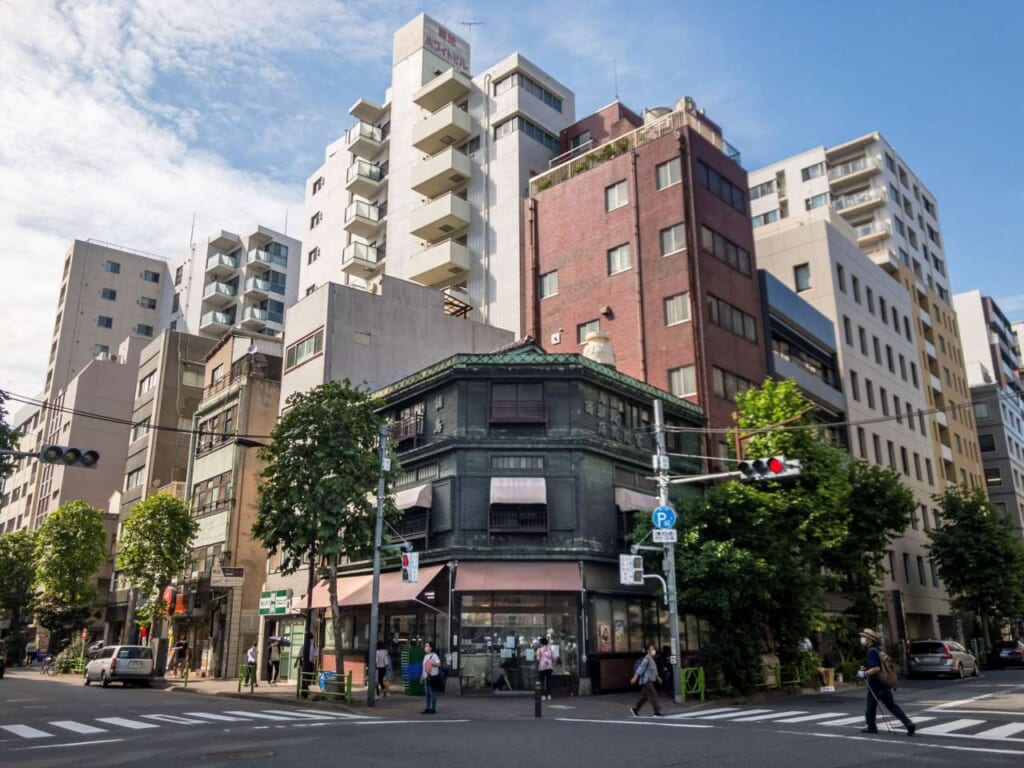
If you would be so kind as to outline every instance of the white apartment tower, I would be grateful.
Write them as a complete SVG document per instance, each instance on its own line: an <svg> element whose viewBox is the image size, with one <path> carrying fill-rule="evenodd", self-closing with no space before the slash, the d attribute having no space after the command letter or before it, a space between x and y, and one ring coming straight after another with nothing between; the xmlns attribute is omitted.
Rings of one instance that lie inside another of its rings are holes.
<svg viewBox="0 0 1024 768"><path fill-rule="evenodd" d="M879 132L873 132L833 147L821 146L749 173L752 218L756 237L763 237L786 222L801 223L819 208L829 207L852 227L854 240L866 256L906 290L909 299L906 307L918 346L917 361L921 368L926 407L936 412L930 417L933 452L941 482L981 487L982 471L970 401L970 395L950 288L936 198Z"/></svg>
<svg viewBox="0 0 1024 768"><path fill-rule="evenodd" d="M576 120L573 92L517 53L472 78L469 43L422 13L394 34L392 81L382 105L360 98L349 111L354 121L347 133L327 147L324 164L308 178L306 190L306 227L300 284L304 294L329 281L376 291L379 275L386 274L445 291L448 312L521 333L520 244L520 199L526 194L530 177L546 169L550 159L559 153L558 133Z"/></svg>

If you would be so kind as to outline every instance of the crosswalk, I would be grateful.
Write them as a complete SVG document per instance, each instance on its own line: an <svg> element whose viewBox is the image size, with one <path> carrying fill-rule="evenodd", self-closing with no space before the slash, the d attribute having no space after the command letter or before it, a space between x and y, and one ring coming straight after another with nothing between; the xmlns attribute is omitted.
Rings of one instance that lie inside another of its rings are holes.
<svg viewBox="0 0 1024 768"><path fill-rule="evenodd" d="M664 720L680 720L690 722L712 722L717 724L736 723L751 723L759 725L798 724L813 728L831 729L836 728L859 728L864 726L864 715L836 711L816 712L787 709L750 709L742 707L720 707L666 715ZM917 736L952 737L971 739L1024 743L1024 721L998 722L975 718L963 718L947 716L940 710L926 710L919 713L907 712L917 727ZM879 732L886 732L886 721L895 729L902 733L902 724L880 711L878 721Z"/></svg>
<svg viewBox="0 0 1024 768"><path fill-rule="evenodd" d="M221 725L229 723L266 726L272 723L282 725L292 724L296 725L345 721L373 721L374 716L345 713L294 709L266 709L260 710L191 711L178 714L160 713L145 713L126 717L118 716L100 717L78 720L54 720L41 723L26 724L22 723L0 724L0 737L11 736L26 740L54 739L67 734L75 734L80 736L147 731L168 726L184 726Z"/></svg>

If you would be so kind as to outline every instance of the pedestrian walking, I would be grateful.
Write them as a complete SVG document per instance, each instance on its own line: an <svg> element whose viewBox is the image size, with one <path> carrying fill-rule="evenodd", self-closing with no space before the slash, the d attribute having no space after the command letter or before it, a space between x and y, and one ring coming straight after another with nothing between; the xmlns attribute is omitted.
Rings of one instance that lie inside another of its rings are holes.
<svg viewBox="0 0 1024 768"><path fill-rule="evenodd" d="M538 675L540 679L541 687L541 697L547 700L551 700L551 678L554 670L555 662L555 657L551 648L547 637L542 637L537 652Z"/></svg>
<svg viewBox="0 0 1024 768"><path fill-rule="evenodd" d="M256 680L258 656L257 646L257 642L253 641L252 645L247 652L245 671L245 680L244 685L248 685L254 687L258 687Z"/></svg>
<svg viewBox="0 0 1024 768"><path fill-rule="evenodd" d="M425 693L425 710L420 714L436 714L436 693L434 687L440 679L440 673L441 661L439 657L434 651L431 643L427 641L424 645L424 656L421 677Z"/></svg>
<svg viewBox="0 0 1024 768"><path fill-rule="evenodd" d="M881 636L874 630L867 628L860 632L860 643L866 650L866 663L858 673L858 677L866 680L868 690L867 694L865 716L866 727L860 732L870 734L877 733L876 715L879 704L884 704L889 711L905 725L908 736L913 736L916 730L916 726L895 702L891 685L886 683L883 673L883 659L881 645Z"/></svg>
<svg viewBox="0 0 1024 768"><path fill-rule="evenodd" d="M275 686L279 679L281 656L281 648L280 641L276 638L272 638L269 647L268 657L269 667L268 677L270 686Z"/></svg>
<svg viewBox="0 0 1024 768"><path fill-rule="evenodd" d="M390 655L386 649L383 641L378 641L375 653L376 685L376 691L377 695L387 696L389 684L389 679L392 665Z"/></svg>
<svg viewBox="0 0 1024 768"><path fill-rule="evenodd" d="M656 658L656 649L654 644L648 644L645 656L637 663L630 683L641 685L641 695L636 704L629 709L634 717L639 717L640 710L646 702L650 702L655 715L659 717L663 716L657 692L655 688L655 683L661 684L662 680L658 673Z"/></svg>

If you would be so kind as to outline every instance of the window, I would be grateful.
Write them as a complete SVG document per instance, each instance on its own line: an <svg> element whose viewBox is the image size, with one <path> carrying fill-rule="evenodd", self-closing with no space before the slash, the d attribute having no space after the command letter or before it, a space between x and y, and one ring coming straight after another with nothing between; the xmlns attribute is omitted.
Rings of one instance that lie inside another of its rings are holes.
<svg viewBox="0 0 1024 768"><path fill-rule="evenodd" d="M313 195L317 194L320 190L322 190L325 184L324 176L320 176L313 182L312 189L312 193Z"/></svg>
<svg viewBox="0 0 1024 768"><path fill-rule="evenodd" d="M857 427L857 434L859 451L861 458L867 459L866 433L862 427Z"/></svg>
<svg viewBox="0 0 1024 768"><path fill-rule="evenodd" d="M874 383L869 379L865 378L865 388L868 407L874 410L875 408Z"/></svg>
<svg viewBox="0 0 1024 768"><path fill-rule="evenodd" d="M94 344L92 348L92 354L94 357L98 356L102 356L106 357L109 353L109 346L101 344Z"/></svg>
<svg viewBox="0 0 1024 768"><path fill-rule="evenodd" d="M573 137L569 141L569 146L572 148L577 148L588 144L591 140L591 135L589 130L585 130Z"/></svg>
<svg viewBox="0 0 1024 768"><path fill-rule="evenodd" d="M125 477L125 491L143 485L145 467L141 467L128 472Z"/></svg>
<svg viewBox="0 0 1024 768"><path fill-rule="evenodd" d="M852 287L854 299L858 304L861 302L860 283L858 276L852 276Z"/></svg>
<svg viewBox="0 0 1024 768"><path fill-rule="evenodd" d="M749 189L749 196L751 201L774 193L775 189L775 184L774 180L770 180Z"/></svg>
<svg viewBox="0 0 1024 768"><path fill-rule="evenodd" d="M871 287L866 287L866 296L867 306L870 313L873 314L875 310L874 293Z"/></svg>
<svg viewBox="0 0 1024 768"><path fill-rule="evenodd" d="M919 577L919 581L922 586L927 586L925 563L923 556L916 556Z"/></svg>
<svg viewBox="0 0 1024 768"><path fill-rule="evenodd" d="M752 262L750 253L706 226L702 226L702 248L717 258L743 274L750 276L752 271L751 266Z"/></svg>
<svg viewBox="0 0 1024 768"><path fill-rule="evenodd" d="M318 211L312 215L310 219L310 225L309 227L311 230L315 228L322 222L323 218L322 212Z"/></svg>
<svg viewBox="0 0 1024 768"><path fill-rule="evenodd" d="M891 345L886 345L886 359L888 368L891 373L895 373L895 363L893 349Z"/></svg>
<svg viewBox="0 0 1024 768"><path fill-rule="evenodd" d="M664 299L665 324L668 326L684 322L690 320L690 311L689 296L687 292L683 292Z"/></svg>
<svg viewBox="0 0 1024 768"><path fill-rule="evenodd" d="M810 289L811 285L811 280L810 267L808 263L797 265L793 268L794 278L794 283L796 292L801 292Z"/></svg>
<svg viewBox="0 0 1024 768"><path fill-rule="evenodd" d="M681 397L696 395L696 379L695 366L691 365L681 367L669 370L668 374L669 380L669 391L674 395Z"/></svg>
<svg viewBox="0 0 1024 768"><path fill-rule="evenodd" d="M577 325L577 344L581 345L586 343L586 338L588 334L600 331L599 320L596 319Z"/></svg>
<svg viewBox="0 0 1024 768"><path fill-rule="evenodd" d="M1002 481L1000 469L997 467L985 467L984 470L985 481L987 486L998 486L1002 485Z"/></svg>
<svg viewBox="0 0 1024 768"><path fill-rule="evenodd" d="M137 391L139 396L140 396L150 391L156 385L156 371L149 373L139 380L138 389Z"/></svg>
<svg viewBox="0 0 1024 768"><path fill-rule="evenodd" d="M774 209L759 215L753 216L751 220L753 228L758 228L777 221L779 217L779 209Z"/></svg>
<svg viewBox="0 0 1024 768"><path fill-rule="evenodd" d="M149 309L154 310L157 308L157 301L155 298L147 297L140 297L138 301L139 306L145 309Z"/></svg>
<svg viewBox="0 0 1024 768"><path fill-rule="evenodd" d="M929 485L934 485L934 481L933 468L931 459L926 457L925 460L925 467L926 471L927 481ZM936 525L938 525L938 518L936 518Z"/></svg>
<svg viewBox="0 0 1024 768"><path fill-rule="evenodd" d="M665 256L685 249L685 225L680 223L661 230L660 235L661 255Z"/></svg>
<svg viewBox="0 0 1024 768"><path fill-rule="evenodd" d="M973 404L974 415L976 419L988 419L990 414L988 404L983 402Z"/></svg>
<svg viewBox="0 0 1024 768"><path fill-rule="evenodd" d="M494 135L495 141L516 131L520 131L547 147L551 152L559 152L561 148L559 139L530 121L520 116L515 116L494 127Z"/></svg>
<svg viewBox="0 0 1024 768"><path fill-rule="evenodd" d="M913 452L913 458L915 477L919 482L923 480L920 456L917 452ZM923 518L925 529L927 531L930 527L928 523L928 516L926 513Z"/></svg>
<svg viewBox="0 0 1024 768"><path fill-rule="evenodd" d="M183 386L194 387L203 387L203 377L204 371L200 368L189 368L182 371L181 378L181 383Z"/></svg>
<svg viewBox="0 0 1024 768"><path fill-rule="evenodd" d="M558 270L553 271L540 275L538 279L538 295L542 299L558 294Z"/></svg>
<svg viewBox="0 0 1024 768"><path fill-rule="evenodd" d="M516 72L494 83L494 92L495 96L505 92L516 86L534 96L545 104L558 112L562 112L562 99L549 90L521 72Z"/></svg>
<svg viewBox="0 0 1024 768"><path fill-rule="evenodd" d="M160 283L160 274L154 271L148 270L144 270L141 276L144 281L154 283Z"/></svg>
<svg viewBox="0 0 1024 768"><path fill-rule="evenodd" d="M183 266L177 266L175 272L174 285L177 286L182 282L183 276Z"/></svg>
<svg viewBox="0 0 1024 768"><path fill-rule="evenodd" d="M881 441L879 435L872 433L873 450L875 463L880 465L882 464L881 445Z"/></svg>
<svg viewBox="0 0 1024 768"><path fill-rule="evenodd" d="M903 381L907 381L907 372L906 359L904 355L900 353L899 358L900 375Z"/></svg>
<svg viewBox="0 0 1024 768"><path fill-rule="evenodd" d="M805 199L805 209L808 211L824 206L828 204L828 193L822 193Z"/></svg>
<svg viewBox="0 0 1024 768"><path fill-rule="evenodd" d="M144 419L132 425L130 441L133 442L147 435L149 431L151 421L150 417L145 417Z"/></svg>
<svg viewBox="0 0 1024 768"><path fill-rule="evenodd" d="M901 468L904 475L908 477L910 476L909 458L907 448L904 446L900 446L900 450Z"/></svg>
<svg viewBox="0 0 1024 768"><path fill-rule="evenodd" d="M286 353L286 369L291 369L318 354L322 352L324 332L322 328L311 335L288 347Z"/></svg>
<svg viewBox="0 0 1024 768"><path fill-rule="evenodd" d="M709 295L708 300L708 314L711 322L737 335L753 342L757 342L757 330L755 318L747 313L716 297Z"/></svg>
<svg viewBox="0 0 1024 768"><path fill-rule="evenodd" d="M176 313L180 311L180 294L176 292L173 294L172 301L172 313Z"/></svg>
<svg viewBox="0 0 1024 768"><path fill-rule="evenodd" d="M855 401L860 402L860 397L859 380L857 372L850 370L850 383L851 395Z"/></svg>
<svg viewBox="0 0 1024 768"><path fill-rule="evenodd" d="M849 317L844 315L843 318L843 323L844 335L846 344L852 347L854 342L853 343L852 325Z"/></svg>
<svg viewBox="0 0 1024 768"><path fill-rule="evenodd" d="M904 574L906 583L909 584L911 583L910 556L907 552L902 554L902 559Z"/></svg>
<svg viewBox="0 0 1024 768"><path fill-rule="evenodd" d="M888 391L883 387L879 387L879 397L881 404L881 409L884 416L889 416L889 406Z"/></svg>
<svg viewBox="0 0 1024 768"><path fill-rule="evenodd" d="M148 337L152 337L154 332L153 326L139 323L134 330L136 334Z"/></svg>
<svg viewBox="0 0 1024 768"><path fill-rule="evenodd" d="M113 321L111 317L101 315L97 317L97 325L102 328L112 328Z"/></svg>
<svg viewBox="0 0 1024 768"><path fill-rule="evenodd" d="M606 211L610 211L619 208L628 204L628 188L626 180L622 180L605 188L605 203Z"/></svg>
<svg viewBox="0 0 1024 768"><path fill-rule="evenodd" d="M982 453L991 452L996 450L994 435L990 433L980 433L978 436L978 444Z"/></svg>
<svg viewBox="0 0 1024 768"><path fill-rule="evenodd" d="M318 260L320 255L320 251L319 247L313 247L307 254L307 263L308 265L312 264Z"/></svg>
<svg viewBox="0 0 1024 768"><path fill-rule="evenodd" d="M836 268L837 285L840 291L846 293L845 271L843 266L837 263Z"/></svg>
<svg viewBox="0 0 1024 768"><path fill-rule="evenodd" d="M697 179L699 184L721 200L735 209L738 213L746 213L746 190L733 184L714 169L708 166L702 161L698 161L697 168Z"/></svg>
<svg viewBox="0 0 1024 768"><path fill-rule="evenodd" d="M872 339L875 362L879 365L883 364L882 363L881 350L880 342L877 336L873 336Z"/></svg>
<svg viewBox="0 0 1024 768"><path fill-rule="evenodd" d="M868 355L867 338L865 329L862 326L858 326L858 331L859 345L861 353L866 357Z"/></svg>
<svg viewBox="0 0 1024 768"><path fill-rule="evenodd" d="M121 267L119 263L114 261L109 260L104 263L104 271L108 273L115 274L120 274Z"/></svg>
<svg viewBox="0 0 1024 768"><path fill-rule="evenodd" d="M679 158L674 158L666 162L656 166L656 181L657 189L661 190L681 182L681 163Z"/></svg>
<svg viewBox="0 0 1024 768"><path fill-rule="evenodd" d="M630 245L626 243L611 249L607 253L607 263L609 275L628 270L631 266L631 260Z"/></svg>
<svg viewBox="0 0 1024 768"><path fill-rule="evenodd" d="M815 164L801 169L801 177L803 181L808 181L811 179L819 177L824 174L824 163L817 163Z"/></svg>
<svg viewBox="0 0 1024 768"><path fill-rule="evenodd" d="M893 223L895 231L900 235L906 237L906 231L905 226L902 220L898 216L893 216Z"/></svg>
<svg viewBox="0 0 1024 768"><path fill-rule="evenodd" d="M101 291L101 298L105 300L116 300L117 294L116 290L108 288L103 288Z"/></svg>
<svg viewBox="0 0 1024 768"><path fill-rule="evenodd" d="M732 401L738 394L746 391L754 386L752 382L731 372L716 367L712 367L712 387L715 395Z"/></svg>

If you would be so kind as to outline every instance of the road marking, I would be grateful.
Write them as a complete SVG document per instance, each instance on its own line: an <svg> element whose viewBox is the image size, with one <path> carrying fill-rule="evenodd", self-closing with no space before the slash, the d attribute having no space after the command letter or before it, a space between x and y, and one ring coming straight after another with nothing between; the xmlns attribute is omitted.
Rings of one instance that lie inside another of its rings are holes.
<svg viewBox="0 0 1024 768"><path fill-rule="evenodd" d="M1024 731L1024 723L1010 723L1008 724L996 727L974 734L972 735L977 738L996 739L1000 739L1007 738L1021 731Z"/></svg>
<svg viewBox="0 0 1024 768"><path fill-rule="evenodd" d="M941 735L985 723L985 720L971 719L959 719L917 730L919 734L926 735Z"/></svg>
<svg viewBox="0 0 1024 768"><path fill-rule="evenodd" d="M794 715L802 715L806 714L806 711L784 711L780 712L775 712L768 714L764 714L737 718L731 721L733 722L755 722L771 720L776 718Z"/></svg>
<svg viewBox="0 0 1024 768"><path fill-rule="evenodd" d="M0 727L1 728L17 736L28 739L39 738L52 737L52 734L26 725L6 725Z"/></svg>
<svg viewBox="0 0 1024 768"><path fill-rule="evenodd" d="M697 717L716 713L735 712L739 711L739 708L733 707L726 707L724 708L719 708L704 710L693 711L668 715L665 717L677 719Z"/></svg>
<svg viewBox="0 0 1024 768"><path fill-rule="evenodd" d="M82 723L76 721L65 720L61 721L49 721L50 725L77 733L83 734L102 733L108 732L105 729Z"/></svg>
<svg viewBox="0 0 1024 768"><path fill-rule="evenodd" d="M798 723L807 722L829 718L835 718L847 714L842 712L829 712L784 719L777 721L780 723Z"/></svg>
<svg viewBox="0 0 1024 768"><path fill-rule="evenodd" d="M862 715L852 717L848 717L836 720L818 723L818 725L831 726L851 725L855 723L864 723L866 718Z"/></svg>
<svg viewBox="0 0 1024 768"><path fill-rule="evenodd" d="M947 703L930 708L929 711L941 711L956 707L959 705L981 700L995 696L995 693L988 693Z"/></svg>
<svg viewBox="0 0 1024 768"><path fill-rule="evenodd" d="M323 719L364 719L372 716L350 713L322 712L323 713L294 710L285 710L269 709L261 711L271 714L275 714L286 715L290 717L322 720Z"/></svg>
<svg viewBox="0 0 1024 768"><path fill-rule="evenodd" d="M250 718L226 715L219 713L190 712L183 712L185 716L202 718L213 721L236 722L246 721Z"/></svg>
<svg viewBox="0 0 1024 768"><path fill-rule="evenodd" d="M366 720L353 721L354 725L364 726L379 725L402 724L440 724L461 723L470 722L470 719L442 719L438 720L434 719L429 720L425 719L409 720L386 720L378 719L372 720L368 719Z"/></svg>
<svg viewBox="0 0 1024 768"><path fill-rule="evenodd" d="M166 714L147 714L140 716L144 718L172 724L181 724L185 725L196 724L207 724L202 720L174 715Z"/></svg>
<svg viewBox="0 0 1024 768"><path fill-rule="evenodd" d="M285 716L277 714L268 714L264 712L246 711L230 711L224 711L230 715L236 715L251 718L276 721L289 721L294 722L296 718L292 716Z"/></svg>
<svg viewBox="0 0 1024 768"><path fill-rule="evenodd" d="M55 749L71 747L100 745L104 744L124 742L124 739L118 738L112 738L114 739L94 740L89 741L33 746L20 748L16 751L22 751L46 749Z"/></svg>
<svg viewBox="0 0 1024 768"><path fill-rule="evenodd" d="M97 721L102 722L135 730L158 728L159 726L155 724L137 721L119 717L109 717L105 718L96 718Z"/></svg>
<svg viewBox="0 0 1024 768"><path fill-rule="evenodd" d="M612 719L601 719L569 718L562 717L558 718L553 718L557 721L567 722L627 725L646 725L679 728L704 729L714 728L717 726L694 723L681 723L668 721L667 718L650 718ZM409 721L412 722L425 722L423 721ZM358 723L362 725L371 723Z"/></svg>
<svg viewBox="0 0 1024 768"><path fill-rule="evenodd" d="M753 715L771 712L773 710L759 709L752 709L754 710L749 710L734 712L729 712L707 716L699 716L694 719L707 720L722 720L749 715Z"/></svg>
<svg viewBox="0 0 1024 768"><path fill-rule="evenodd" d="M972 747L944 744L936 744L912 740L907 740L906 744L914 748L985 753L991 754L1024 755L1024 751L1020 750L989 747ZM860 741L869 741L881 743L892 743L888 738L880 738L867 736L795 731L781 731L781 733L789 733L795 735L808 735L822 738L855 740Z"/></svg>

